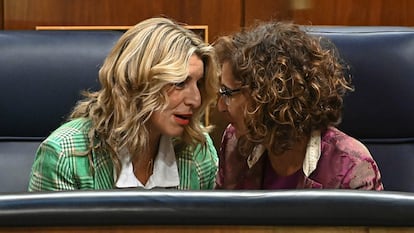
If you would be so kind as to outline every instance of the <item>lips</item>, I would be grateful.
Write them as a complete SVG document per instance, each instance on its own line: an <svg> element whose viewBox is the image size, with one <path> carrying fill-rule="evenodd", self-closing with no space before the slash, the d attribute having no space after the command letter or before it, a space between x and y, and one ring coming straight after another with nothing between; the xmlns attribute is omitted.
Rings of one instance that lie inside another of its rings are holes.
<svg viewBox="0 0 414 233"><path fill-rule="evenodd" d="M175 114L174 117L175 120L178 124L183 125L188 125L190 122L192 115L193 114Z"/></svg>

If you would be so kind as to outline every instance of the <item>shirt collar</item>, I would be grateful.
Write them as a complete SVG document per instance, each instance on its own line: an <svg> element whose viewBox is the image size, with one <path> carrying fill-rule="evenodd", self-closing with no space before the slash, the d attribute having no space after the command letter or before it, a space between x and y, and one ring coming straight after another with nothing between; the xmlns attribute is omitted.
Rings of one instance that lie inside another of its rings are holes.
<svg viewBox="0 0 414 233"><path fill-rule="evenodd" d="M151 189L157 187L161 187L165 188L170 187L174 187L179 185L179 178L177 165L175 155L174 149L171 138L163 135L160 140L157 156L155 157L153 173L149 178L146 184L144 185L136 178L133 171L133 167L131 159L131 156L126 148L122 149L119 154L121 165L121 170L118 180L115 176L116 187L120 188L141 187L145 189Z"/></svg>
<svg viewBox="0 0 414 233"><path fill-rule="evenodd" d="M311 133L311 136L307 146L305 157L303 164L303 171L306 177L310 177L308 176L316 169L321 153L321 134L319 130L316 130ZM247 163L249 168L251 168L261 157L264 154L265 148L263 145L256 145L252 153L248 156Z"/></svg>
<svg viewBox="0 0 414 233"><path fill-rule="evenodd" d="M321 134L319 130L316 130L311 133L311 136L307 146L306 153L303 165L303 171L306 177L309 177L312 172L316 169L321 153Z"/></svg>

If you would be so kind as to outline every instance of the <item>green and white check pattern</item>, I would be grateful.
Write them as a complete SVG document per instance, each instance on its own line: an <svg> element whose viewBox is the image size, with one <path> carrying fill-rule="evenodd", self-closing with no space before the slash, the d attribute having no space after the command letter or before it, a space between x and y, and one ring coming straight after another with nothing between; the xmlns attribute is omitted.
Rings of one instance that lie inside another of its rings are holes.
<svg viewBox="0 0 414 233"><path fill-rule="evenodd" d="M91 190L111 189L115 188L114 173L113 163L108 153L101 151L94 151L92 157L94 171L90 169L90 162L86 153L89 141L87 135L90 128L90 122L86 119L80 118L67 122L53 132L49 137L42 142L37 151L31 174L28 190L35 191L78 190L76 189ZM176 188L186 190L213 189L218 166L218 159L216 150L210 137L207 135L207 147L197 146L193 152L188 148L183 151L177 153L177 162L180 179L180 185Z"/></svg>

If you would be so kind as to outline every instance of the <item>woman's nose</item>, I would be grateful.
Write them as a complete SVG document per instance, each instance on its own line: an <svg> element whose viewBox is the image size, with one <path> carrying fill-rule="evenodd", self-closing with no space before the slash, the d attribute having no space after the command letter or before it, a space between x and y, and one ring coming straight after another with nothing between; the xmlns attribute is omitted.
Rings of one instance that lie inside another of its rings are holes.
<svg viewBox="0 0 414 233"><path fill-rule="evenodd" d="M227 105L225 103L224 98L220 95L219 94L217 101L217 109L219 112L223 112L227 111Z"/></svg>
<svg viewBox="0 0 414 233"><path fill-rule="evenodd" d="M199 88L196 86L191 88L190 88L185 99L185 104L190 105L194 108L196 108L200 107L201 103L201 96Z"/></svg>

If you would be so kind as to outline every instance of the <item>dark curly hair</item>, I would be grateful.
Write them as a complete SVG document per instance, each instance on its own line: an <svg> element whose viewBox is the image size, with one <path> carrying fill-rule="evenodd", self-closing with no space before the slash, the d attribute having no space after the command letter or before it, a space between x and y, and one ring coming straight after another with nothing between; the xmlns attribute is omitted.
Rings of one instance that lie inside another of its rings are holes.
<svg viewBox="0 0 414 233"><path fill-rule="evenodd" d="M247 127L247 133L240 138L239 143L242 153L248 155L256 144L261 144L278 154L290 149L295 142L308 135L314 130L323 130L330 126L334 126L340 123L343 105L343 97L347 91L352 91L351 78L346 71L347 67L339 57L336 47L325 38L319 38L309 34L299 26L290 22L271 21L259 23L248 29L230 36L221 37L214 44L220 63L229 62L235 78L248 88L248 106L244 113L244 120Z"/></svg>

